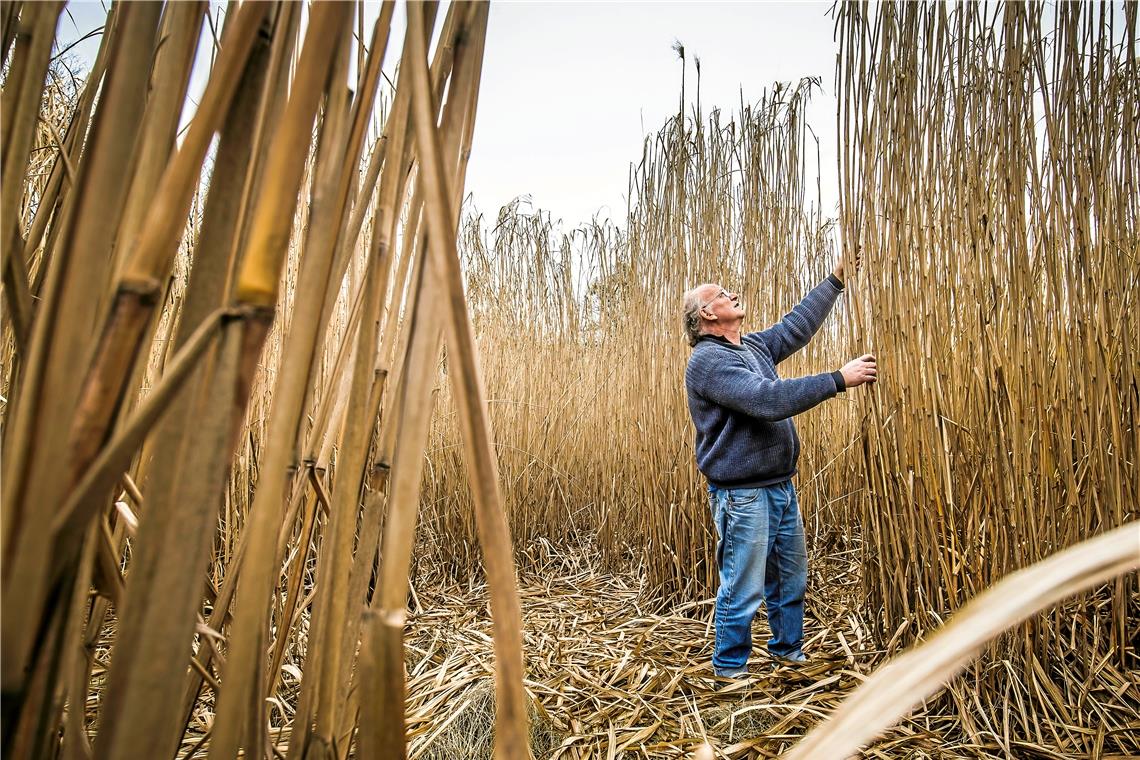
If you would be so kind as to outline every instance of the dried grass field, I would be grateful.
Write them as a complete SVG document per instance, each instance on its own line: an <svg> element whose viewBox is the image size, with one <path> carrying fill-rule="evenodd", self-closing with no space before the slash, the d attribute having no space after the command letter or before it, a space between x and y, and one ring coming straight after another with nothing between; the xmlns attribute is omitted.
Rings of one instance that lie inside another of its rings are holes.
<svg viewBox="0 0 1140 760"><path fill-rule="evenodd" d="M3 656L1 752L11 758L757 758L1123 758L1140 754L1140 326L1140 78L1137 3L836 3L835 122L807 125L803 114L820 81L781 82L729 113L686 98L631 159L627 215L571 228L520 201L494 211L463 202L491 10L485 2L402 4L407 33L392 34L396 4L384 1L372 26L356 2L229 3L113 3L90 70L77 69L55 40L63 2L1 4L0 197ZM685 400L681 294L700 281L739 288L753 329L775 322L836 264L858 254L863 264L812 344L780 366L783 377L828 371L866 350L879 357L881 380L797 417L803 447L797 480L811 558L804 667L780 666L757 653L745 678L719 679L711 673L714 535ZM210 61L204 92L184 129L179 121L196 58ZM838 173L839 213L820 207L819 173ZM818 166L816 134L836 135L839 166ZM381 70L386 52L400 61L395 76Z"/></svg>

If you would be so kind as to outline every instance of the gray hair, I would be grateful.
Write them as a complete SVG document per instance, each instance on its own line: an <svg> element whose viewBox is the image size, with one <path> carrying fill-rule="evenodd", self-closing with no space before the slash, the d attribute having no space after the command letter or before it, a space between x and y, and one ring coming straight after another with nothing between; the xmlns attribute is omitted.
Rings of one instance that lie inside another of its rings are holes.
<svg viewBox="0 0 1140 760"><path fill-rule="evenodd" d="M686 339L691 347L696 345L702 333L700 311L703 305L700 299L700 293L703 288L708 287L708 282L687 290L683 297L683 327Z"/></svg>

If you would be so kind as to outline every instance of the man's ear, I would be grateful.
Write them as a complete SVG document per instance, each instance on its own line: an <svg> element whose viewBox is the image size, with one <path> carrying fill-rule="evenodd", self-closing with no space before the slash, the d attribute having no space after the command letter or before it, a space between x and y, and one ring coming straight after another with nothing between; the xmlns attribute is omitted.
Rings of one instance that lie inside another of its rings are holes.
<svg viewBox="0 0 1140 760"><path fill-rule="evenodd" d="M700 313L702 317L710 321L717 321L717 316L710 311L706 309L701 309Z"/></svg>

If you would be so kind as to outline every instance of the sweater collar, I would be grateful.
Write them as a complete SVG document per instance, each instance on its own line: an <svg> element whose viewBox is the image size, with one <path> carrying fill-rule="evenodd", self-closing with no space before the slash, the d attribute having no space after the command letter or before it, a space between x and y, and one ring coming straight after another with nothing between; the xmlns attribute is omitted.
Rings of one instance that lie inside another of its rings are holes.
<svg viewBox="0 0 1140 760"><path fill-rule="evenodd" d="M708 334L703 334L698 337L698 342L707 340L712 341L736 350L743 350L743 344L736 345L723 336Z"/></svg>

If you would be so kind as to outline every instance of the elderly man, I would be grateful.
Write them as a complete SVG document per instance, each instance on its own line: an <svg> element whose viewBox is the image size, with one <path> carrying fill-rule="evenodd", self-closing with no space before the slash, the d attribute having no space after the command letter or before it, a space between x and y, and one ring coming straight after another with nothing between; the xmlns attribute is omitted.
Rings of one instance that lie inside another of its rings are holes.
<svg viewBox="0 0 1140 760"><path fill-rule="evenodd" d="M775 366L807 344L823 322L844 287L843 262L777 324L763 331L741 334L745 312L738 295L715 284L698 285L684 295L684 327L692 349L685 376L689 409L696 429L695 449L698 467L708 480L710 507L719 538L716 552L720 583L715 606L714 672L721 677L745 676L752 645L751 624L764 598L771 632L767 651L775 660L787 663L803 662L803 604L807 574L803 524L791 478L795 475L800 443L791 418L844 391L877 379L876 359L868 353L833 372L781 380Z"/></svg>

